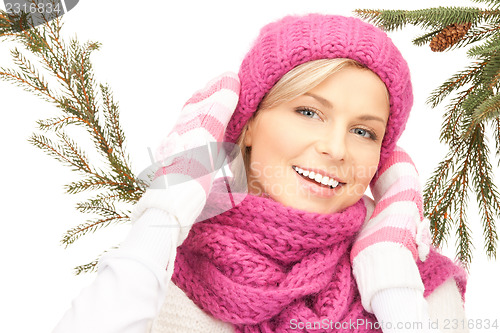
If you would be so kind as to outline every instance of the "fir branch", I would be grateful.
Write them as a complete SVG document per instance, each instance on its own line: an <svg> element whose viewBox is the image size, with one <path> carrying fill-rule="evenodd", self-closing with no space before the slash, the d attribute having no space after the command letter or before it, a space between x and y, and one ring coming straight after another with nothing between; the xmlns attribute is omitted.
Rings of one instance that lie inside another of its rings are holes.
<svg viewBox="0 0 500 333"><path fill-rule="evenodd" d="M449 152L426 183L424 191L424 206L425 214L430 219L434 245L440 246L449 235L452 227L456 228L457 242L457 257L467 266L472 259L472 242L466 214L467 208L468 190L474 191L480 208L486 252L489 258L495 257L498 237L496 232L495 219L500 217L499 195L493 182L487 147L484 142L484 124L491 121L495 133L496 155L500 167L500 98L498 94L500 88L500 0L475 0L490 7L486 9L455 7L441 7L410 11L398 10L356 10L358 15L386 30L397 30L409 24L423 28L423 34L413 40L414 44L420 46L430 43L432 51L450 51L470 45L477 42L484 42L480 45L473 45L468 51L467 56L473 60L470 64L447 80L430 94L427 103L434 109L453 93L457 93L446 108L444 120L441 128L440 141L449 145Z"/></svg>
<svg viewBox="0 0 500 333"><path fill-rule="evenodd" d="M473 58L482 58L497 54L500 50L500 45L499 47L500 39L500 35L498 34L485 41L487 42L483 43L485 44L475 46L470 48L467 52L468 57ZM495 27L496 31L499 32L499 27Z"/></svg>
<svg viewBox="0 0 500 333"><path fill-rule="evenodd" d="M413 39L412 43L417 46L421 46L426 44L430 42L441 30L442 29L438 29L431 32L426 33L423 35L414 39Z"/></svg>
<svg viewBox="0 0 500 333"><path fill-rule="evenodd" d="M110 87L96 81L91 60L92 53L100 48L100 44L96 42L80 43L76 37L67 43L61 38L62 20L43 17L44 24L34 27L33 17L22 13L16 16L0 11L0 40L9 39L24 46L30 55L29 57L16 47L11 53L17 70L0 68L0 79L12 82L52 103L62 113L54 117L37 121L39 130L54 134L57 139L50 139L48 135L33 134L28 141L62 163L86 177L66 185L66 191L71 194L87 191L99 191L97 195L85 202L77 204L76 209L87 214L94 214L100 217L69 229L61 241L66 247L87 233L95 231L111 224L129 221L130 210L119 211L115 204L119 202L129 205L137 202L144 192L143 184L132 172L129 157L125 150L126 138L120 124L118 103L114 100ZM100 156L100 166L88 157L78 144L81 138L74 139L64 130L70 127L84 128ZM90 271L95 267L96 261L75 268L77 274ZM50 88L45 78L46 74L52 78ZM30 0L35 4L38 0Z"/></svg>
<svg viewBox="0 0 500 333"><path fill-rule="evenodd" d="M455 146L455 142L460 141L460 132L458 128L461 121L462 115L464 111L462 103L466 99L475 91L476 86L471 86L470 88L460 93L457 97L452 100L450 104L447 108L445 114L445 120L441 128L440 137L441 142L449 143L451 146Z"/></svg>
<svg viewBox="0 0 500 333"><path fill-rule="evenodd" d="M478 166L476 170L473 174L472 181L474 187L477 195L477 200L482 219L483 231L483 235L485 239L485 247L488 257L495 258L498 238L494 219L499 217L500 204L498 200L500 196L495 185L491 179L492 171L488 158L489 151L483 140L477 143L479 148L474 150L474 154L472 158L477 162Z"/></svg>
<svg viewBox="0 0 500 333"><path fill-rule="evenodd" d="M103 98L103 102L104 114L106 122L104 128L108 130L111 142L115 143L115 149L119 150L123 152L123 147L125 140L125 136L119 122L119 115L118 106L111 95L109 86L101 84L100 87L102 94ZM121 155L123 159L126 160L125 156Z"/></svg>
<svg viewBox="0 0 500 333"><path fill-rule="evenodd" d="M497 167L500 167L500 117L496 117L498 118L495 118L491 125L492 127L493 132L493 136L495 143L495 155L498 159L497 163Z"/></svg>
<svg viewBox="0 0 500 333"><path fill-rule="evenodd" d="M94 89L94 78L90 61L91 52L99 48L99 43L87 42L82 47L76 39L72 39L70 42L69 51L69 55L72 60L70 71L72 78L72 87L76 93L78 100L82 101L83 111L86 114L89 121L93 121L95 116L97 116L97 109L95 103L95 97L93 93Z"/></svg>
<svg viewBox="0 0 500 333"><path fill-rule="evenodd" d="M101 219L90 220L75 227L68 230L63 236L61 240L61 244L66 248L77 240L81 237L89 233L93 233L112 224L117 224L122 223L129 222L129 216L116 215L115 216L105 217Z"/></svg>
<svg viewBox="0 0 500 333"><path fill-rule="evenodd" d="M96 272L98 267L98 263L101 257L107 252L118 248L118 246L116 246L109 248L111 249L100 254L97 258L90 262L86 264L77 266L74 269L74 273L75 275L79 275L83 273L89 273Z"/></svg>
<svg viewBox="0 0 500 333"><path fill-rule="evenodd" d="M43 77L30 61L23 55L19 51L16 47L11 52L14 62L18 67L24 73L24 77L26 81L31 82L31 85L35 86L38 90L42 91L46 95L50 95L50 91L48 87L48 84ZM18 75L21 76L22 74Z"/></svg>
<svg viewBox="0 0 500 333"><path fill-rule="evenodd" d="M473 121L472 126L478 125L485 122L485 121L490 120L499 116L500 116L500 95L493 95L487 99L482 102L474 111L473 116Z"/></svg>
<svg viewBox="0 0 500 333"><path fill-rule="evenodd" d="M423 29L440 30L449 25L459 23L472 23L473 25L482 21L489 22L494 22L500 15L500 10L485 10L480 8L462 7L439 7L426 9L409 11L410 10L379 10L357 9L354 11L358 16L387 31L391 31L400 29L404 26L410 24L421 27Z"/></svg>
<svg viewBox="0 0 500 333"><path fill-rule="evenodd" d="M42 97L47 97L53 100L55 99L47 93L49 91L41 87L37 82L33 83L32 77L28 77L24 74L19 73L10 69L0 68L0 79L12 82L18 86L22 87L23 89L36 95Z"/></svg>
<svg viewBox="0 0 500 333"><path fill-rule="evenodd" d="M470 235L470 230L467 225L466 218L468 195L467 196L468 188L468 176L471 153L473 146L473 140L469 144L469 149L466 156L464 157L461 170L458 172L455 192L457 193L458 200L454 202L455 209L454 214L458 218L457 234L456 253L458 254L458 258L465 266L467 269L472 257L472 249L473 247Z"/></svg>
<svg viewBox="0 0 500 333"><path fill-rule="evenodd" d="M471 44L491 38L497 38L500 33L500 27L496 24L486 24L476 27L472 27L463 38L454 45L447 49L447 51L450 51L467 46Z"/></svg>
<svg viewBox="0 0 500 333"><path fill-rule="evenodd" d="M455 90L471 82L476 83L478 82L478 77L484 67L488 62L484 61L483 62L475 63L472 65L467 67L467 69L459 72L454 75L449 79L444 82L441 86L434 90L428 98L426 102L433 108L440 104L447 96Z"/></svg>
<svg viewBox="0 0 500 333"><path fill-rule="evenodd" d="M81 166L80 164L74 162L74 160L70 157L66 156L66 149L64 146L55 143L44 135L34 134L27 140L32 144L45 152L60 162L67 166L71 167L73 171L79 171Z"/></svg>
<svg viewBox="0 0 500 333"><path fill-rule="evenodd" d="M464 100L463 105L464 112L461 118L460 134L463 138L468 140L472 140L471 136L475 135L477 128L482 126L482 122L478 122L478 117L485 116L484 114L477 114L477 110L487 101L491 101L492 95L491 90L482 89L478 89L475 93L468 96L468 98ZM474 118L474 113L476 115Z"/></svg>
<svg viewBox="0 0 500 333"><path fill-rule="evenodd" d="M80 123L85 123L84 119L74 116L61 116L57 117L43 120L38 120L37 122L39 130L48 131L52 131L56 132L68 126L73 125Z"/></svg>
<svg viewBox="0 0 500 333"><path fill-rule="evenodd" d="M128 218L128 215L122 212L118 212L112 202L104 200L99 200L91 199L89 201L77 204L77 210L83 213L90 213L99 215L103 217L115 217Z"/></svg>
<svg viewBox="0 0 500 333"><path fill-rule="evenodd" d="M497 84L498 79L500 72L500 53L495 53L493 54L489 54L484 56L484 60L488 62L487 63L482 72L480 77L481 83L484 89L488 90L492 95L493 89Z"/></svg>
<svg viewBox="0 0 500 333"><path fill-rule="evenodd" d="M73 271L76 276L77 276L83 273L90 273L97 272L97 267L100 257L98 257L89 263L82 265L81 265L74 267Z"/></svg>
<svg viewBox="0 0 500 333"><path fill-rule="evenodd" d="M106 176L93 173L94 177L71 183L65 186L66 192L69 194L75 194L80 193L84 191L105 190L114 191L129 191L129 184L125 183L118 182Z"/></svg>
<svg viewBox="0 0 500 333"><path fill-rule="evenodd" d="M441 246L443 241L449 236L450 224L453 220L451 212L455 202L455 198L460 187L459 179L460 172L455 173L455 166L460 164L460 157L459 153L463 150L464 140L458 140L453 148L448 153L445 159L440 163L426 183L423 194L425 215L429 218L431 226L431 232L433 236L433 243L437 246ZM451 179L448 179L450 171L453 174Z"/></svg>
<svg viewBox="0 0 500 333"><path fill-rule="evenodd" d="M488 5L492 7L490 8L497 9L500 7L500 1L496 0L470 0L477 3L483 3Z"/></svg>
<svg viewBox="0 0 500 333"><path fill-rule="evenodd" d="M486 24L484 25L470 28L464 37L455 44L445 50L450 51L467 46L469 45L488 38L496 38L500 33L500 27L496 24ZM412 43L417 46L422 46L429 43L437 34L441 32L442 28L441 28L428 32L420 36L413 39Z"/></svg>

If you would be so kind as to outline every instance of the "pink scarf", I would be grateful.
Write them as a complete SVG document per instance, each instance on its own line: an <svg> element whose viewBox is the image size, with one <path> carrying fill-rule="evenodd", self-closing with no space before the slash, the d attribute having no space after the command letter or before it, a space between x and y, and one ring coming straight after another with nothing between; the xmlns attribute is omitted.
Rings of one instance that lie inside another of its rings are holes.
<svg viewBox="0 0 500 333"><path fill-rule="evenodd" d="M199 307L216 318L234 324L236 332L323 332L340 331L365 332L381 332L374 316L363 309L355 280L352 274L349 254L353 242L365 219L366 211L363 199L341 212L333 214L323 214L311 213L285 206L268 198L247 195L241 203L226 212L195 224L186 240L178 249L172 280ZM462 271L449 260L433 251L425 262L418 265L428 294L448 278L454 275L460 284L462 295L465 290L465 278ZM209 199L211 203L227 200L227 196L212 193Z"/></svg>

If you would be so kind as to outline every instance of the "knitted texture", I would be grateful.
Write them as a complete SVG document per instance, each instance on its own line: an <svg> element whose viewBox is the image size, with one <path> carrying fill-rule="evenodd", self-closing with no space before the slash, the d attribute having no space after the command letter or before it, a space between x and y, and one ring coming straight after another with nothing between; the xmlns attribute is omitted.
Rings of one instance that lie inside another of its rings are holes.
<svg viewBox="0 0 500 333"><path fill-rule="evenodd" d="M390 97L390 113L382 146L379 167L388 158L405 127L413 101L412 89L408 65L397 48L383 31L356 18L331 15L310 14L303 16L288 16L263 27L253 46L243 60L238 74L241 82L241 89L238 104L226 130L225 141L235 142L249 119L256 110L264 96L283 75L298 65L317 59L350 58L366 66L378 75L387 87Z"/></svg>
<svg viewBox="0 0 500 333"><path fill-rule="evenodd" d="M169 135L165 138L157 150L156 157L157 161L163 161L165 165L155 173L155 178L166 176L168 184L170 179L177 183L192 179L201 183L207 197L215 175L213 162L210 157L210 152L207 145L212 142L221 142L227 125L235 109L239 92L239 80L236 74L228 72L210 81L203 89L196 92L185 104L177 121Z"/></svg>
<svg viewBox="0 0 500 333"><path fill-rule="evenodd" d="M411 251L415 260L419 257L424 261L429 251L430 235L428 224L424 224L423 201L417 170L410 156L401 147L396 147L388 160L378 171L371 183L371 191L377 204L369 222L365 225L353 247L351 254L352 259L370 245L383 241L400 243ZM418 242L415 241L418 232Z"/></svg>
<svg viewBox="0 0 500 333"><path fill-rule="evenodd" d="M390 112L380 152L379 173L395 149L396 143L405 127L413 101L410 73L407 63L385 32L356 18L331 15L311 14L303 16L288 16L263 27L258 37L242 62L239 72L241 87L238 105L228 125L225 136L226 141L235 142L249 119L254 114L265 95L283 75L298 65L317 59L350 58L364 65L378 75L385 84L389 93L390 101ZM377 202L377 209L367 229L355 245L352 258L371 245L382 242L392 242L396 247L400 244L409 249L415 258L418 251L425 257L429 247L430 238L420 237L418 249L415 239L418 228L425 235L424 225L418 215L423 216L421 211L416 213L416 218L408 214L399 219L398 212L394 211L400 203L413 207L421 207L418 195L412 195L411 189L417 188L419 184L403 185L406 189L401 191L397 183L387 194L380 190L380 198L386 195L382 203ZM369 296L363 287L361 291L366 304L369 304ZM379 184L375 184L377 174L371 183L372 188L384 188ZM413 175L400 175L403 183ZM355 278L362 279L371 279L359 273ZM404 269L395 262L394 269Z"/></svg>
<svg viewBox="0 0 500 333"><path fill-rule="evenodd" d="M341 212L333 214L311 213L285 206L268 198L248 195L240 204L224 213L198 223L193 226L187 239L178 249L172 281L200 308L216 318L234 325L236 332L297 332L291 323L295 320L301 322L316 322L326 319L335 323L347 323L363 320L367 323L376 323L375 317L363 309L356 283L352 274L349 255L352 244L365 219L366 211L364 198ZM421 265L422 277L429 287L428 294L449 277L457 276L461 291L466 291L462 271L445 258L433 253L432 259ZM209 202L213 205L225 198L218 198L217 191L210 193ZM368 325L351 331L358 332L377 332Z"/></svg>

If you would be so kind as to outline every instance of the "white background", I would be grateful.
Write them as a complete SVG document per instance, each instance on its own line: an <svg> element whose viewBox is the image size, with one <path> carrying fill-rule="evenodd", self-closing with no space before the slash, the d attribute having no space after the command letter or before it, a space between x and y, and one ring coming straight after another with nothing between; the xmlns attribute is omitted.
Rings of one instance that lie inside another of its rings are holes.
<svg viewBox="0 0 500 333"><path fill-rule="evenodd" d="M102 42L102 49L92 56L98 81L110 84L120 105L122 124L128 139L128 149L136 174L149 165L148 147L154 148L173 124L184 102L211 78L227 70L237 71L242 58L262 25L286 15L313 12L350 15L355 8L413 9L444 6L477 6L470 1L421 0L417 2L353 0L349 1L315 0L189 1L113 1L83 0L65 18L64 36L70 37L76 34L80 41L90 40ZM9 83L0 81L1 135L2 212L0 239L1 272L0 295L0 332L49 332L56 324L79 291L91 282L95 275L74 276L71 268L90 261L105 250L121 241L128 230L129 225L110 227L83 238L67 249L59 245L63 232L89 218L75 211L74 205L86 196L71 196L64 193L63 186L77 179L76 174L27 142L27 138L36 130L35 121L57 115L55 107ZM428 47L415 47L410 40L421 33L418 28L408 27L402 31L389 33L410 65L414 86L415 104L406 129L399 142L412 156L420 172L422 182L426 181L447 151L439 142L444 105L433 110L424 103L430 92L468 62L463 51L440 54L432 53ZM475 320L500 319L499 309L500 291L498 284L500 269L498 262L487 260L483 248L483 237L473 194L471 194L468 215L476 247L466 295L466 309L468 317ZM0 67L12 67L9 51L14 45L0 42ZM453 238L443 250L450 257L454 256L455 244Z"/></svg>

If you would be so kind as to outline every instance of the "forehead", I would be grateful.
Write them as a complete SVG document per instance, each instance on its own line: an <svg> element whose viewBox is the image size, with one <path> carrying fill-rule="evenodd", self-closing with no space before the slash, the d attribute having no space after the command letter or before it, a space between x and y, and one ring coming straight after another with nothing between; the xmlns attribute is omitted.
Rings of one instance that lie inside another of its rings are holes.
<svg viewBox="0 0 500 333"><path fill-rule="evenodd" d="M328 99L328 96L343 97L343 94L354 99L354 103L358 100L355 96L368 96L374 101L389 103L389 93L385 84L379 76L369 69L351 66L342 69L332 74L327 77L315 87L303 93L302 95L309 95L315 92L322 93L323 98L322 99L324 105L331 106Z"/></svg>

